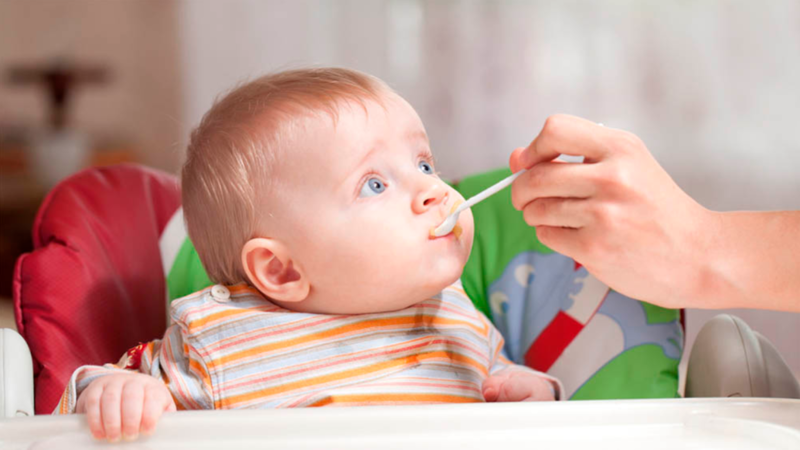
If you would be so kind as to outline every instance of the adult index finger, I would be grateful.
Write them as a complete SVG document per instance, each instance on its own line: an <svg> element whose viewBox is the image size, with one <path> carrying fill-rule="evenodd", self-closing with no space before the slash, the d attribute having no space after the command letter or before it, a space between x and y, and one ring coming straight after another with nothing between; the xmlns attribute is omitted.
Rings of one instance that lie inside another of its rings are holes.
<svg viewBox="0 0 800 450"><path fill-rule="evenodd" d="M604 143L604 139L609 130L593 122L574 116L560 114L548 117L540 133L527 148L514 150L510 161L510 165L513 172L530 167L541 162L553 160L562 154L574 156L583 156L586 162L592 162L602 159L608 152L608 148Z"/></svg>

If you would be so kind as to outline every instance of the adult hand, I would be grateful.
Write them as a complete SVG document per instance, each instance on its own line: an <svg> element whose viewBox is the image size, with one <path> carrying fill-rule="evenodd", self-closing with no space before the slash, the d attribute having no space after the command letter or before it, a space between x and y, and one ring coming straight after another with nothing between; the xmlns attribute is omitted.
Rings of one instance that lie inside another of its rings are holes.
<svg viewBox="0 0 800 450"><path fill-rule="evenodd" d="M604 127L581 118L565 115L556 115L548 118L541 132L528 147L515 149L509 161L513 172L528 168L512 185L512 201L515 207L523 211L526 222L535 228L540 241L557 252L571 257L586 267L588 271L612 288L630 297L670 307L682 307L699 292L704 291L704 251L709 245L709 233L713 233L714 213L705 209L682 191L656 161L641 140L631 133ZM560 154L584 156L584 163L565 163L554 161Z"/></svg>

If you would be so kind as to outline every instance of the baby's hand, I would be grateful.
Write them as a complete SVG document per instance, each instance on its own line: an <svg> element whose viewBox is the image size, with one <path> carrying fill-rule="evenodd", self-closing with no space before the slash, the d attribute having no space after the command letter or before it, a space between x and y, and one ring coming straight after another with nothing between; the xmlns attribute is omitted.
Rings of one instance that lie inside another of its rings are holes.
<svg viewBox="0 0 800 450"><path fill-rule="evenodd" d="M541 376L526 370L510 367L500 371L494 375L489 376L483 383L482 391L486 402L508 402L531 401L550 401L555 400L555 389L549 380Z"/></svg>
<svg viewBox="0 0 800 450"><path fill-rule="evenodd" d="M76 412L86 414L91 432L96 439L106 438L111 442L119 441L120 437L129 440L136 439L140 432L147 435L152 434L157 421L163 412L177 410L174 401L167 387L159 380L150 376L138 373L122 373L101 377L91 382L78 398Z"/></svg>

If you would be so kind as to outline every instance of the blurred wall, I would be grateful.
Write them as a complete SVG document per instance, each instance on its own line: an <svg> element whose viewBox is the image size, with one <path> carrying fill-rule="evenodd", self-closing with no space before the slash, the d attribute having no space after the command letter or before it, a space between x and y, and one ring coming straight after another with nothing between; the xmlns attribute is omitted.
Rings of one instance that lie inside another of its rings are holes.
<svg viewBox="0 0 800 450"><path fill-rule="evenodd" d="M306 65L342 65L367 71L386 80L416 107L428 129L441 172L453 178L504 164L514 147L525 145L535 136L547 116L557 112L574 114L637 133L680 185L703 204L714 209L767 209L800 207L800 134L793 131L800 109L800 3L788 0L762 3L739 1L680 2L574 1L429 1L413 0L347 1L302 0L294 1L181 2L182 71L187 74L184 95L185 136L218 94L241 80L275 70Z"/></svg>
<svg viewBox="0 0 800 450"><path fill-rule="evenodd" d="M4 82L6 68L13 64L43 64L58 58L108 66L111 72L111 82L105 85L79 88L71 99L69 118L74 126L104 140L122 141L132 148L140 162L167 170L177 170L182 153L177 147L184 129L181 124L182 104L180 49L178 38L178 3L151 0L103 2L84 0L55 1L41 0L18 1L0 0L0 86L0 125L45 125L47 115L47 103L44 91L33 87L13 88Z"/></svg>

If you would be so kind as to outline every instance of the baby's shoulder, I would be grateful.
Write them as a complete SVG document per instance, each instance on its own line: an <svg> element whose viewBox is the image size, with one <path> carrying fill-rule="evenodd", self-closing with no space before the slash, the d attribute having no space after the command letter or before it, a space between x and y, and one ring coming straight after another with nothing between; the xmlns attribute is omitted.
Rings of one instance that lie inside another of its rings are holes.
<svg viewBox="0 0 800 450"><path fill-rule="evenodd" d="M235 319L240 319L244 316L261 313L272 310L280 310L280 308L270 302L254 288L246 285L227 286L219 285L213 285L173 301L170 306L170 315L172 322L188 330L197 331L198 327L213 323L217 324Z"/></svg>

